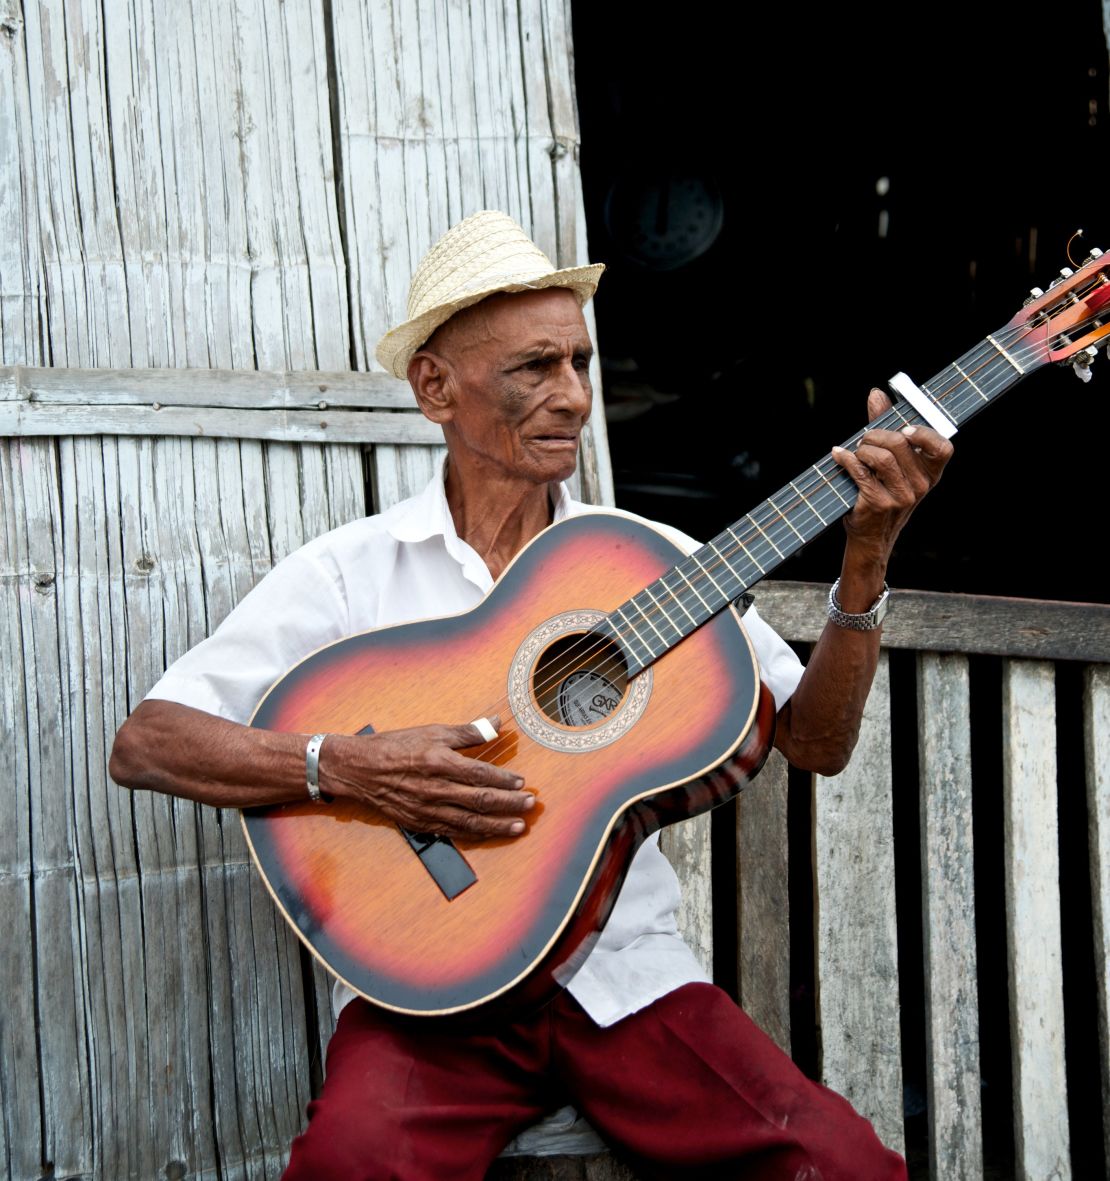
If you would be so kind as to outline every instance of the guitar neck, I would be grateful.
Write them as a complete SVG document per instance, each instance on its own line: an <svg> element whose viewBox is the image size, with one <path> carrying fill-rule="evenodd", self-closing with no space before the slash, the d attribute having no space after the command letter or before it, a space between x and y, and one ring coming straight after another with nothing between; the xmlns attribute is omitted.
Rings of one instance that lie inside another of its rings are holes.
<svg viewBox="0 0 1110 1181"><path fill-rule="evenodd" d="M828 454L759 505L613 611L602 627L621 645L631 676L653 663L693 631L713 617L851 510L859 493L856 484ZM1025 330L1009 326L987 338L920 387L927 401L958 428L1045 361L1045 346ZM927 425L927 419L909 402L900 400L881 416L844 442L844 449L855 451L867 429L898 430L907 425Z"/></svg>

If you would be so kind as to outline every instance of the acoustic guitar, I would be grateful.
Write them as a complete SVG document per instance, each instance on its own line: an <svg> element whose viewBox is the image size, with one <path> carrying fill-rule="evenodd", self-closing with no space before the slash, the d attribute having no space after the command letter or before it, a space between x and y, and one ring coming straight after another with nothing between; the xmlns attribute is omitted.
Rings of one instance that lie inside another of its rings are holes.
<svg viewBox="0 0 1110 1181"><path fill-rule="evenodd" d="M410 1017L466 1014L492 1004L537 1005L568 983L609 915L637 847L659 827L704 811L735 795L759 770L772 743L775 711L734 604L749 588L853 508L857 486L827 455L746 516L688 556L653 528L615 514L589 513L552 525L521 551L479 606L464 614L389 627L342 639L309 655L269 689L251 721L254 726L289 732L371 733L445 719L502 717L500 734L466 753L519 771L537 798L524 834L512 839L454 841L404 830L363 806L339 800L322 807L308 802L245 811L242 818L252 855L283 915L318 959L368 1001ZM1066 362L1086 378L1098 344L1110 333L1110 264L1095 250L1076 273L1066 268L1045 293L1037 289L1007 324L919 387L902 373L890 381L898 400L873 426L889 429L927 423L948 436L1028 374L1051 362ZM864 429L844 444L855 449Z"/></svg>

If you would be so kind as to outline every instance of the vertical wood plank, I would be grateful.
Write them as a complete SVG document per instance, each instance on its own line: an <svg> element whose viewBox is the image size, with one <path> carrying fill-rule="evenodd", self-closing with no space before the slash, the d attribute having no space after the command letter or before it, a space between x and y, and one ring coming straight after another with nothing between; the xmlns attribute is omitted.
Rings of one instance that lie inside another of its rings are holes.
<svg viewBox="0 0 1110 1181"><path fill-rule="evenodd" d="M884 1144L901 1152L904 1144L892 813L892 776L890 760L890 699L888 657L883 653L865 709L858 746L848 767L838 776L816 780L814 804L814 841L816 905L816 968L823 1082L844 1095L873 1124Z"/></svg>
<svg viewBox="0 0 1110 1181"><path fill-rule="evenodd" d="M29 110L29 90L25 31L20 0L0 0L0 224L7 229L0 237L0 364L42 364L42 281L40 235L37 185Z"/></svg>
<svg viewBox="0 0 1110 1181"><path fill-rule="evenodd" d="M1005 855L1009 985L1017 1175L1021 1181L1065 1180L1071 1177L1064 1042L1056 773L1056 718L1054 666L1046 662L1008 661L1003 670L1003 739L1005 818Z"/></svg>
<svg viewBox="0 0 1110 1181"><path fill-rule="evenodd" d="M966 657L922 653L918 660L918 729L928 1105L930 1145L930 1176L938 1181L981 1178L983 1168L976 963L969 668Z"/></svg>
<svg viewBox="0 0 1110 1181"><path fill-rule="evenodd" d="M1110 1112L1110 961L1110 666L1088 666L1084 676L1084 730L1089 836L1094 954L1098 995L1099 1045L1101 1065L1103 1112ZM1106 1155L1110 1162L1110 1120L1104 1120Z"/></svg>
<svg viewBox="0 0 1110 1181"><path fill-rule="evenodd" d="M739 796L737 816L738 916L738 963L739 1001L747 1013L788 1055L791 1049L790 1018L790 929L787 797L788 793L788 763L778 751L772 751L757 779Z"/></svg>
<svg viewBox="0 0 1110 1181"><path fill-rule="evenodd" d="M377 461L372 466L372 482L374 511L382 511L398 501L417 492L426 485L440 465L446 452L444 448L414 447L395 447L380 445L373 449ZM379 456L380 452L389 452Z"/></svg>
<svg viewBox="0 0 1110 1181"><path fill-rule="evenodd" d="M22 470L38 451L49 455L50 443L45 440L25 444L18 440L4 440L0 452L0 532L4 545L0 567L0 634L7 672L0 680L0 709L12 739L0 743L0 767L12 804L8 823L0 827L0 903L7 918L4 953L0 958L0 985L8 1002L0 1008L0 1067L4 1081L0 1141L8 1167L19 1177L37 1175L41 1161L43 1068L38 1058L36 1038L39 998L36 987L36 915L34 897L35 848L32 836L34 792L31 746L38 715L27 687L36 684L37 670L24 604L37 592L27 550L26 513L22 506Z"/></svg>
<svg viewBox="0 0 1110 1181"><path fill-rule="evenodd" d="M681 900L677 915L678 928L706 972L712 976L713 966L711 816L705 813L664 829L660 835L660 847L675 870L681 885Z"/></svg>

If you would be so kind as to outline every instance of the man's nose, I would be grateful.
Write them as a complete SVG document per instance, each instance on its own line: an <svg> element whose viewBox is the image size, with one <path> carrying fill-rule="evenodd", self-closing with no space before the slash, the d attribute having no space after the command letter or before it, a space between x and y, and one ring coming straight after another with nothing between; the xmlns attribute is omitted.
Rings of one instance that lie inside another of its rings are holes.
<svg viewBox="0 0 1110 1181"><path fill-rule="evenodd" d="M549 405L553 408L576 414L584 420L589 416L592 400L592 389L588 371L581 369L573 360L569 359L559 365L549 399Z"/></svg>

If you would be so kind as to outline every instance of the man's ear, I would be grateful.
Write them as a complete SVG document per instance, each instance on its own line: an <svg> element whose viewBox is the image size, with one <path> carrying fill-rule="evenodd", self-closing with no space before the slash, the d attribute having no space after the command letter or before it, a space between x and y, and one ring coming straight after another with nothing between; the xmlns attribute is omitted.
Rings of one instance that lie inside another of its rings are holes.
<svg viewBox="0 0 1110 1181"><path fill-rule="evenodd" d="M410 360L407 370L407 377L422 413L431 421L442 424L452 419L454 402L451 378L448 365L443 358L427 350L420 350Z"/></svg>

